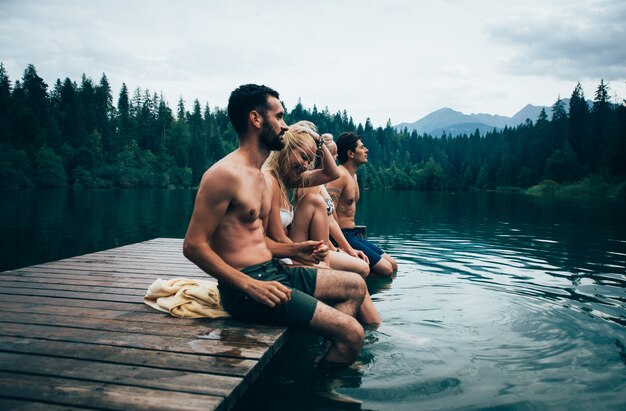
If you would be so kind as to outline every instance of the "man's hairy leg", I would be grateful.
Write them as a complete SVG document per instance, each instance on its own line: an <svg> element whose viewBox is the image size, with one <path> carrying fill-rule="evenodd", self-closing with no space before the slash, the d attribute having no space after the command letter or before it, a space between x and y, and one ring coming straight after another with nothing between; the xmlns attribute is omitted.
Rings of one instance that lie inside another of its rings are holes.
<svg viewBox="0 0 626 411"><path fill-rule="evenodd" d="M318 301L312 320L309 324L309 328L313 331L327 338L327 349L321 360L328 363L346 364L350 364L358 358L364 339L364 329L356 319L350 315L346 314L331 307L320 301Z"/></svg>
<svg viewBox="0 0 626 411"><path fill-rule="evenodd" d="M330 343L328 350L323 358L324 361L344 364L353 362L359 355L364 339L364 329L354 317L359 310L367 289L364 280L358 275L354 273L323 269L319 269L317 273L316 289L314 295L320 301L317 305L310 327L315 331L328 338Z"/></svg>
<svg viewBox="0 0 626 411"><path fill-rule="evenodd" d="M318 269L314 297L342 312L353 317L356 315L365 296L367 289L365 282L358 274L351 272L328 269Z"/></svg>

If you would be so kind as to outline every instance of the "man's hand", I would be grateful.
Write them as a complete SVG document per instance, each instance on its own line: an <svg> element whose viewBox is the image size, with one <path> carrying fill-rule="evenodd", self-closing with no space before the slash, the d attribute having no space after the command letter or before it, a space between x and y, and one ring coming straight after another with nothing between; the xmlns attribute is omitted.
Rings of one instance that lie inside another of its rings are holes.
<svg viewBox="0 0 626 411"><path fill-rule="evenodd" d="M275 281L262 281L251 279L251 282L245 291L247 294L255 300L272 308L279 304L289 301L291 297L291 289L280 283Z"/></svg>
<svg viewBox="0 0 626 411"><path fill-rule="evenodd" d="M304 242L298 243L294 243L296 247L296 255L293 257L297 260L306 263L310 263L317 264L325 258L328 254L328 247L321 241L316 241L310 240Z"/></svg>

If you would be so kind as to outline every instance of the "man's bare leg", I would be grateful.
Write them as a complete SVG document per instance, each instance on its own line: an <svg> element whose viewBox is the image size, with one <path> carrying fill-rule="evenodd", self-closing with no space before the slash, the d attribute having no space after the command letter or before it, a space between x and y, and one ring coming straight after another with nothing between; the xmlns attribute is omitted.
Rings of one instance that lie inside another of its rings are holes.
<svg viewBox="0 0 626 411"><path fill-rule="evenodd" d="M323 269L318 269L316 287L314 295L319 301L310 324L311 329L329 339L330 343L328 350L322 360L333 363L349 364L358 358L364 339L364 330L355 317L360 308L367 290L364 280L358 275L354 273Z"/></svg>
<svg viewBox="0 0 626 411"><path fill-rule="evenodd" d="M394 272L394 267L391 262L386 259L384 253L381 258L371 269L371 274L382 277L390 277Z"/></svg>
<svg viewBox="0 0 626 411"><path fill-rule="evenodd" d="M398 266L396 260L386 253L385 253L381 255L381 257L388 261L391 265L394 273L395 272L396 272L398 268Z"/></svg>
<svg viewBox="0 0 626 411"><path fill-rule="evenodd" d="M366 324L374 325L378 325L382 322L381 318L372 301L369 293L366 289L366 294L357 316L358 320Z"/></svg>

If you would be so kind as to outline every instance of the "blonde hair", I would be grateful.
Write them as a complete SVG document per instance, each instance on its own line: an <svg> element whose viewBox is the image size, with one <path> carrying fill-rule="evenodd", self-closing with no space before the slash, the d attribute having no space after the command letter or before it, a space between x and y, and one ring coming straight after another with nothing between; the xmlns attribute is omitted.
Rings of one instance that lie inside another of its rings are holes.
<svg viewBox="0 0 626 411"><path fill-rule="evenodd" d="M311 142L315 140L310 134L317 133L315 125L308 121L300 121L290 126L283 138L285 146L279 151L272 151L262 167L263 171L268 171L275 177L281 190L283 199L283 205L285 206L290 203L288 194L290 189L300 186L304 187L306 179L310 177L308 172L305 172L300 175L299 181L293 182L294 187L289 187L285 184L284 177L292 166L289 155L293 152L305 151L311 159L316 156L316 152L311 152L310 148ZM313 160L308 163L312 164Z"/></svg>

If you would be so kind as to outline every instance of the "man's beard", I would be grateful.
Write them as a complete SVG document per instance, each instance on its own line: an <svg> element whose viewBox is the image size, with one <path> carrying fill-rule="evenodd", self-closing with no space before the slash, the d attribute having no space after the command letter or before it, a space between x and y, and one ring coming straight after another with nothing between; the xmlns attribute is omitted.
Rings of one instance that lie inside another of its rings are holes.
<svg viewBox="0 0 626 411"><path fill-rule="evenodd" d="M280 138L281 134L275 133L271 128L267 120L264 115L263 118L264 119L260 137L260 141L265 145L268 150L273 151L278 151L282 150L285 144Z"/></svg>

